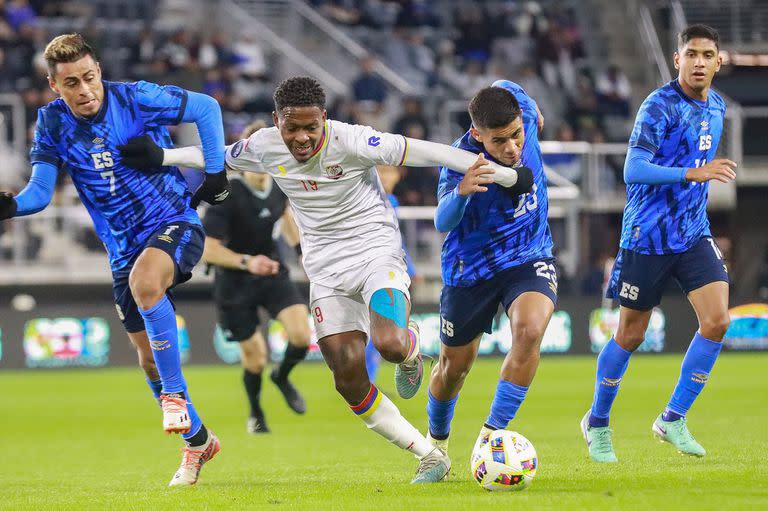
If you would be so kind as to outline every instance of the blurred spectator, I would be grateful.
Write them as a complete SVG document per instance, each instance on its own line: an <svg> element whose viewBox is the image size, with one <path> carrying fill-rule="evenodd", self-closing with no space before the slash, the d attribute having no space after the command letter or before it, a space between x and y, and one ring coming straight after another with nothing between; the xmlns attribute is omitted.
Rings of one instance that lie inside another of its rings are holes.
<svg viewBox="0 0 768 511"><path fill-rule="evenodd" d="M233 45L233 51L240 73L246 76L254 78L264 77L266 74L266 59L263 49L256 41L254 37L246 32L243 32L238 39Z"/></svg>
<svg viewBox="0 0 768 511"><path fill-rule="evenodd" d="M575 94L571 97L568 116L569 122L577 129L579 133L587 133L598 128L599 124L598 98L591 79L588 74L583 73L578 76L576 90Z"/></svg>
<svg viewBox="0 0 768 511"><path fill-rule="evenodd" d="M458 55L465 59L470 59L483 63L489 60L492 37L492 33L488 29L490 22L483 5L475 5L472 4L460 6L455 14L455 27L459 32L459 36L456 42L456 50Z"/></svg>
<svg viewBox="0 0 768 511"><path fill-rule="evenodd" d="M485 62L478 60L469 60L464 68L463 72L458 72L449 67L442 68L442 76L443 80L454 88L463 98L468 99L472 98L479 90L492 84L493 82L502 77L497 74L487 73Z"/></svg>
<svg viewBox="0 0 768 511"><path fill-rule="evenodd" d="M577 184L581 181L581 162L579 157L575 154L564 151L560 153L548 153L543 155L544 163L552 169L570 181ZM575 141L575 133L572 127L566 123L562 123L557 129L555 139L560 142L571 142Z"/></svg>
<svg viewBox="0 0 768 511"><path fill-rule="evenodd" d="M435 55L432 49L426 45L423 34L415 30L397 29L392 32L391 39L383 50L383 55L385 62L414 87L418 90L424 91L428 85L434 82L435 62Z"/></svg>
<svg viewBox="0 0 768 511"><path fill-rule="evenodd" d="M394 133L401 134L407 137L422 139L430 139L429 124L422 110L422 103L418 98L410 97L405 97L402 102L402 112L399 118L395 122L392 130Z"/></svg>
<svg viewBox="0 0 768 511"><path fill-rule="evenodd" d="M615 65L611 65L607 70L599 75L596 81L596 87L600 106L604 113L610 115L617 115L623 117L629 117L630 102L631 96L631 89L629 81L625 74Z"/></svg>
<svg viewBox="0 0 768 511"><path fill-rule="evenodd" d="M36 21L37 15L33 8L29 4L29 0L9 0L5 6L5 18L12 28L12 29L17 31L24 25L33 25Z"/></svg>
<svg viewBox="0 0 768 511"><path fill-rule="evenodd" d="M159 53L166 61L172 70L183 68L188 62L191 57L190 52L192 40L190 32L184 29L181 29L174 32L166 43L160 48Z"/></svg>
<svg viewBox="0 0 768 511"><path fill-rule="evenodd" d="M387 98L386 82L375 72L376 59L371 56L366 56L360 60L361 73L352 84L352 90L354 102L353 109L354 116L357 123L371 126L381 131L388 131L388 120L384 110L384 104Z"/></svg>
<svg viewBox="0 0 768 511"><path fill-rule="evenodd" d="M314 2L320 5L320 11L326 16L330 18L337 23L344 25L357 25L361 20L362 16L358 0L327 0L320 2Z"/></svg>
<svg viewBox="0 0 768 511"><path fill-rule="evenodd" d="M433 0L396 0L395 3L400 5L400 9L395 24L398 27L426 27L424 26L437 27L439 24L439 18L434 14Z"/></svg>

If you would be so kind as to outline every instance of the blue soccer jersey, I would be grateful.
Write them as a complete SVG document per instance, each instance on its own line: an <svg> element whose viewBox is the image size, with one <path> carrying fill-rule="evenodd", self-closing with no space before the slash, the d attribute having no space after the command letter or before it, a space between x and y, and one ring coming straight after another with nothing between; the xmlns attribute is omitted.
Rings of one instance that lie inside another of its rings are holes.
<svg viewBox="0 0 768 511"><path fill-rule="evenodd" d="M189 206L191 195L183 177L176 167L165 167L162 172L147 173L123 166L116 145L124 144L131 138L148 134L161 147L172 148L172 141L165 126L180 124L187 101L187 92L175 86L161 86L147 82L123 83L104 81L104 95L102 107L95 117L86 119L74 116L62 99L57 99L39 110L34 140L30 153L32 163L41 162L57 166L69 173L81 199L93 220L96 231L107 249L112 270L124 269L144 247L151 234L164 224L175 221L183 221L200 225L198 214Z"/></svg>
<svg viewBox="0 0 768 511"><path fill-rule="evenodd" d="M684 94L677 81L673 80L650 94L639 109L629 143L629 147L640 147L653 153L652 163L667 167L690 168L699 167L714 159L721 136L726 106L722 98L711 89L706 102L697 101ZM657 255L679 253L688 250L702 237L711 235L706 211L709 183L686 182L674 184L653 185L627 184L627 202L624 212L620 247L640 253Z"/></svg>
<svg viewBox="0 0 768 511"><path fill-rule="evenodd" d="M552 240L548 222L548 202L546 180L538 138L538 116L536 104L519 85L507 80L499 80L492 85L505 88L514 94L521 108L525 137L520 163L533 171L534 181L532 192L522 197L518 204L500 185L490 184L487 192L475 193L469 200L460 223L448 233L442 248L442 277L445 284L451 286L470 286L480 281L488 280L502 270L523 264L532 260L552 256ZM441 198L457 187L465 175L444 167L440 171L437 197ZM469 131L452 145L475 153L486 152L483 146L474 139ZM486 153L486 159L493 159Z"/></svg>

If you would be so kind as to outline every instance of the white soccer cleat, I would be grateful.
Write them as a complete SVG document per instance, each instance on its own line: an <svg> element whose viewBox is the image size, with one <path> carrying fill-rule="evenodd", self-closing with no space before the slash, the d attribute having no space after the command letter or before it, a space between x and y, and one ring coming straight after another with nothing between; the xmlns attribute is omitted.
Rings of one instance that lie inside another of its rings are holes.
<svg viewBox="0 0 768 511"><path fill-rule="evenodd" d="M170 481L169 486L189 486L193 485L197 482L202 466L213 458L220 450L220 442L213 432L209 430L207 442L201 446L195 447L186 447L182 449L183 454L181 465Z"/></svg>
<svg viewBox="0 0 768 511"><path fill-rule="evenodd" d="M189 432L192 426L187 407L186 399L176 394L162 394L160 397L162 412L163 410L163 429L167 434L176 433L181 434Z"/></svg>

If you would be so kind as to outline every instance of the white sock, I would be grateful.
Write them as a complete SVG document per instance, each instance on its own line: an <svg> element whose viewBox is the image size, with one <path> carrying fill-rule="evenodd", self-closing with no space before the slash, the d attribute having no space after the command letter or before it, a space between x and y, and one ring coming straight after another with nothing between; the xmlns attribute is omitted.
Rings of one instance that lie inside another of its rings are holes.
<svg viewBox="0 0 768 511"><path fill-rule="evenodd" d="M434 448L426 438L402 416L393 402L372 384L371 388L365 399L358 405L351 407L352 411L364 421L366 426L399 447L413 453L416 457L420 458L431 452Z"/></svg>

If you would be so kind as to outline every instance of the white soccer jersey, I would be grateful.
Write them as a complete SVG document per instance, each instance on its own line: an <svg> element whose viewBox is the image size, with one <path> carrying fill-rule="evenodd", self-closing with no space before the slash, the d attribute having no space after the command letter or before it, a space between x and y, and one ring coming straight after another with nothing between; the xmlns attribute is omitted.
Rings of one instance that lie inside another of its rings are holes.
<svg viewBox="0 0 768 511"><path fill-rule="evenodd" d="M344 289L344 273L383 255L402 257L402 242L396 217L376 172L375 165L401 165L406 157L407 143L403 136L379 132L369 127L328 120L325 124L323 137L317 152L307 162L297 162L285 145L276 127L262 129L231 146L226 153L226 164L230 169L241 171L269 173L290 200L300 232L305 270L311 282L333 288Z"/></svg>

